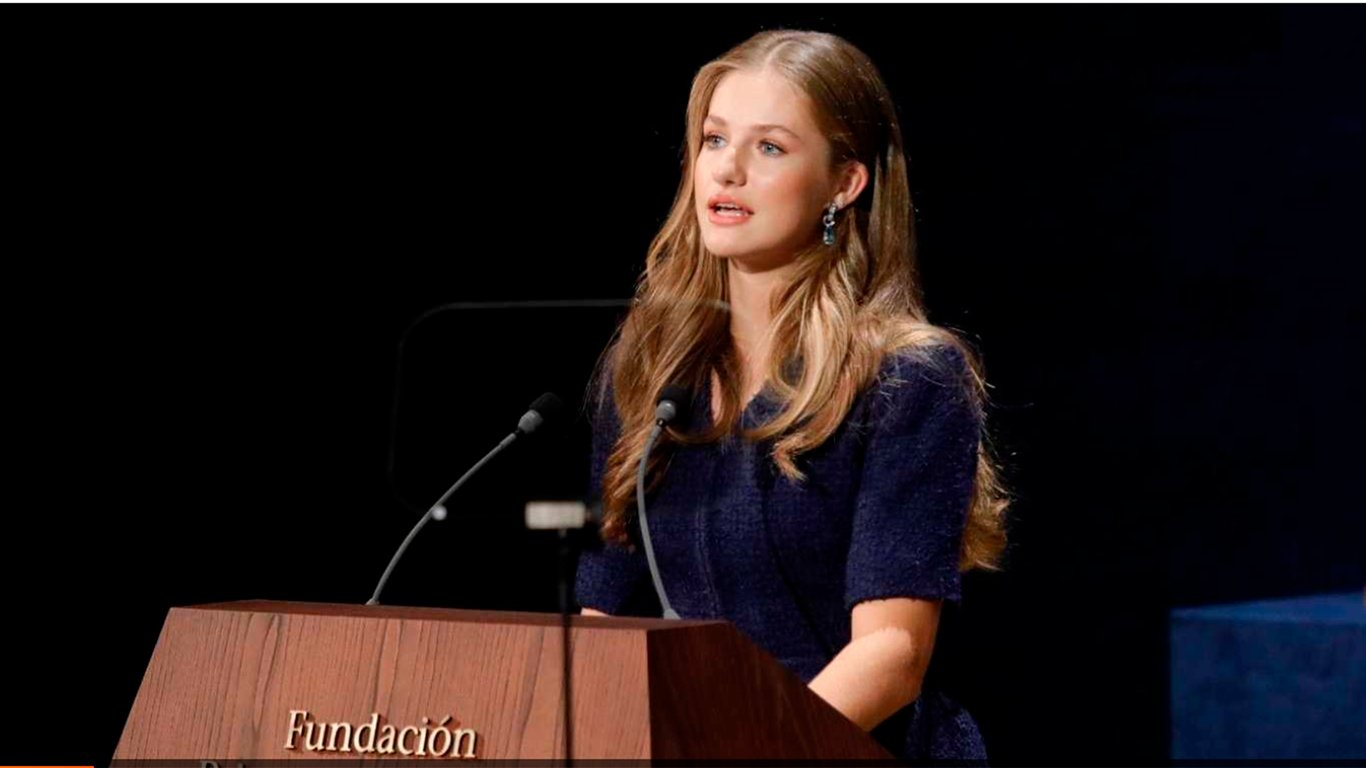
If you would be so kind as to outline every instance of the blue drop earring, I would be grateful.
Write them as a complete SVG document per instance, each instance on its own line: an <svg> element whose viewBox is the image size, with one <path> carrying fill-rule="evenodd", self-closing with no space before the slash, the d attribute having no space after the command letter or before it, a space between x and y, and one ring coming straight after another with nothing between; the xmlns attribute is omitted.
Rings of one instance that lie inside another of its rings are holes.
<svg viewBox="0 0 1366 768"><path fill-rule="evenodd" d="M823 239L824 245L834 245L836 241L834 216L839 207L834 203L830 203L823 218L824 228L825 226Z"/></svg>

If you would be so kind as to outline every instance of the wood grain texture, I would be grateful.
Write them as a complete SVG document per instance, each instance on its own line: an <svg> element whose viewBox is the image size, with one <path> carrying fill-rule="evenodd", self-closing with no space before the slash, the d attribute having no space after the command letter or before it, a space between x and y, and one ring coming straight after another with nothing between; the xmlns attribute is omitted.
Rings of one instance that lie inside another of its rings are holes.
<svg viewBox="0 0 1366 768"><path fill-rule="evenodd" d="M842 758L861 760L892 760L891 754L802 683L800 679L752 643L730 623L718 622L681 632L650 632L647 640L650 671L652 757L666 759L785 759Z"/></svg>
<svg viewBox="0 0 1366 768"><path fill-rule="evenodd" d="M242 601L170 609L114 755L115 759L272 759L355 755L285 749L290 710L307 710L315 722L363 724L376 712L396 728L454 716L448 725L477 731L477 756L483 759L551 759L564 757L560 616L547 614L258 601ZM889 754L727 623L574 616L571 621L575 757L608 759L777 757L790 758L890 758ZM423 759L368 754L369 760Z"/></svg>

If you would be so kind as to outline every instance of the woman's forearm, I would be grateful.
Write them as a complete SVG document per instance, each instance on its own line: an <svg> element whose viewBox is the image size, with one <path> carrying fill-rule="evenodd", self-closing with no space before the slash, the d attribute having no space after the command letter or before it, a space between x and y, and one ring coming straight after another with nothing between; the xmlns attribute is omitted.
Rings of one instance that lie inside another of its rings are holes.
<svg viewBox="0 0 1366 768"><path fill-rule="evenodd" d="M909 632L901 628L887 627L870 633L851 642L810 682L809 687L836 709L865 730L869 730L919 697L928 651L916 647Z"/></svg>

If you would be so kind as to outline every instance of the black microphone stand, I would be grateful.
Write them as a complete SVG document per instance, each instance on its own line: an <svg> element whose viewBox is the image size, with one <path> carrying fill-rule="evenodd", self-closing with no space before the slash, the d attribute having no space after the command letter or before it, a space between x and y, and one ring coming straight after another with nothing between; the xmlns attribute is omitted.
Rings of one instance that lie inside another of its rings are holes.
<svg viewBox="0 0 1366 768"><path fill-rule="evenodd" d="M562 677L562 694L564 733L565 766L573 766L573 742L572 669L570 587L572 575L571 540L569 529L561 527L558 531L558 570L559 574L558 597L561 623Z"/></svg>
<svg viewBox="0 0 1366 768"><path fill-rule="evenodd" d="M555 529L557 537L558 610L560 615L562 704L563 709L565 765L573 765L572 635L573 598L572 593L575 538L596 541L597 522L593 520L586 505L575 502L535 502L527 505L527 528L540 530Z"/></svg>
<svg viewBox="0 0 1366 768"><path fill-rule="evenodd" d="M563 407L559 398L552 393L545 393L536 399L519 421L517 428L459 478L422 516L410 531L389 562L371 597L365 605L378 605L380 596L395 567L408 547L430 519L442 520L446 517L445 501L474 474L494 457L521 436L533 433L540 427L547 417L556 413Z"/></svg>

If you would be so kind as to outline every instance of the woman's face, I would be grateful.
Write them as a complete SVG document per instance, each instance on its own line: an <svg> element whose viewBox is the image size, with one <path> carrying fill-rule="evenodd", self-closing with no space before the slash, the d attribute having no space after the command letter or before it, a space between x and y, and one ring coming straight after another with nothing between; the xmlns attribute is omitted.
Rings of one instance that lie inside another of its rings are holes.
<svg viewBox="0 0 1366 768"><path fill-rule="evenodd" d="M806 97L777 74L736 70L723 77L713 94L702 130L704 138L694 167L694 203L706 249L747 271L761 271L787 265L798 250L820 236L822 212L834 190L829 169L829 145L808 115ZM727 198L744 211L717 210L717 198Z"/></svg>

